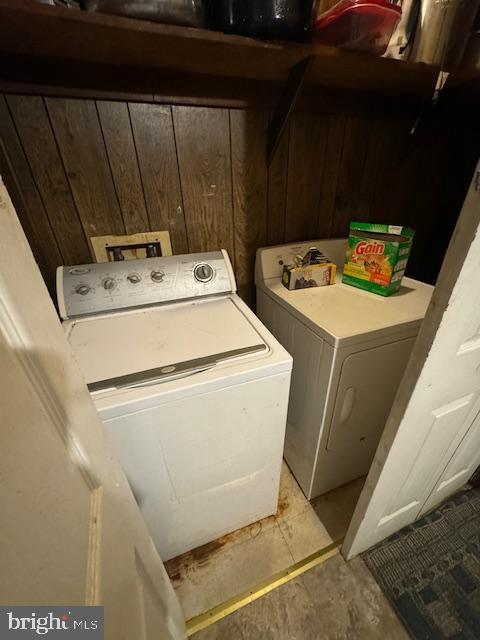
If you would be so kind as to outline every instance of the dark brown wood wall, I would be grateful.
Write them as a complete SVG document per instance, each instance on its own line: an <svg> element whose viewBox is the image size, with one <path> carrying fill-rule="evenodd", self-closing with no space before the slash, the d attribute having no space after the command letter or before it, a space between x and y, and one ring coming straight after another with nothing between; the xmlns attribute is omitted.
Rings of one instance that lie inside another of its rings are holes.
<svg viewBox="0 0 480 640"><path fill-rule="evenodd" d="M53 291L55 267L91 261L88 236L169 229L175 253L227 248L234 264L240 295L250 304L254 302L253 268L256 249L263 245L346 235L350 219L407 224L418 230L409 269L412 276L435 280L437 267L428 269L432 233L444 195L445 178L451 173L449 134L435 127L407 145L412 116L358 114L353 103L350 112L294 115L269 169L265 163L266 131L270 114L263 111L224 109L32 96L0 95L0 168L49 289ZM447 235L438 242L436 261L439 267L448 239ZM453 205L446 224L450 234L458 212Z"/></svg>

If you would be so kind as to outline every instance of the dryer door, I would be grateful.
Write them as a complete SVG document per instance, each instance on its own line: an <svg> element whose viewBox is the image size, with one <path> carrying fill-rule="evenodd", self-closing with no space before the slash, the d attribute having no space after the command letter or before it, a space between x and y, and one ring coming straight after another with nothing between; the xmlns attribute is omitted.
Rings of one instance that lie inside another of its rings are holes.
<svg viewBox="0 0 480 640"><path fill-rule="evenodd" d="M413 337L352 354L345 358L341 371L327 445L327 450L339 453L342 459L348 459L352 479L367 473L375 452L399 384L416 338Z"/></svg>

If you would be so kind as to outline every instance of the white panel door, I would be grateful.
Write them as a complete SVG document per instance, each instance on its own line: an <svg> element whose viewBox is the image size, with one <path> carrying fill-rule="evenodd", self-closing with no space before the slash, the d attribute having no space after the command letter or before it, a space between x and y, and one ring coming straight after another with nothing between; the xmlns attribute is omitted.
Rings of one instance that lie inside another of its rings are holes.
<svg viewBox="0 0 480 640"><path fill-rule="evenodd" d="M348 557L355 555L408 524L462 485L478 460L478 449L465 443L477 443L480 421L476 419L480 406L480 289L478 285L480 270L480 193L476 177L472 182L440 274L434 294L388 420L363 492L354 515L343 550Z"/></svg>
<svg viewBox="0 0 480 640"><path fill-rule="evenodd" d="M3 508L0 544L0 602L4 605L105 605L106 638L113 640L157 640L179 640L186 636L183 615L160 558L154 547L120 465L112 454L104 428L94 407L84 381L72 357L68 343L5 188L0 180L0 413L0 500Z"/></svg>
<svg viewBox="0 0 480 640"><path fill-rule="evenodd" d="M455 451L442 474L424 505L420 514L422 515L434 507L452 493L464 485L471 477L476 469L480 464L480 417L478 413L474 421L460 445Z"/></svg>

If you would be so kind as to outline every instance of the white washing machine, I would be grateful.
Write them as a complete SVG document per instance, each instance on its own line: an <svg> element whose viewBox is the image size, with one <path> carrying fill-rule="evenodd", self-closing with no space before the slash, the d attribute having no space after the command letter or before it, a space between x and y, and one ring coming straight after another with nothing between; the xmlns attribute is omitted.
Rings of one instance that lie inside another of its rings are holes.
<svg viewBox="0 0 480 640"><path fill-rule="evenodd" d="M432 286L405 277L398 294L385 298L341 283L347 239L330 239L258 249L256 260L257 314L294 359L284 454L287 462L309 500L363 475L368 472L395 395L433 291ZM336 264L338 269L336 285L289 291L281 283L283 264L291 264L295 255L304 255L311 246L316 246Z"/></svg>
<svg viewBox="0 0 480 640"><path fill-rule="evenodd" d="M292 359L235 292L235 278L226 252L216 252L59 268L57 275L58 303L68 338L100 415L110 435L162 559L167 560L277 511L277 507Z"/></svg>

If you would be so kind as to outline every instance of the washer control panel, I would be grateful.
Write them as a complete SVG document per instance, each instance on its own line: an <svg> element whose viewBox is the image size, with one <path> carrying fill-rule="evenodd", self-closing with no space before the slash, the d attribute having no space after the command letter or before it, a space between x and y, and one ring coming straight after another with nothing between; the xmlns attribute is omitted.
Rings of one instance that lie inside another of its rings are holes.
<svg viewBox="0 0 480 640"><path fill-rule="evenodd" d="M146 259L59 267L57 271L57 297L60 313L63 319L103 312L194 298L237 291L232 268L228 255L225 251L214 252L150 258Z"/></svg>

